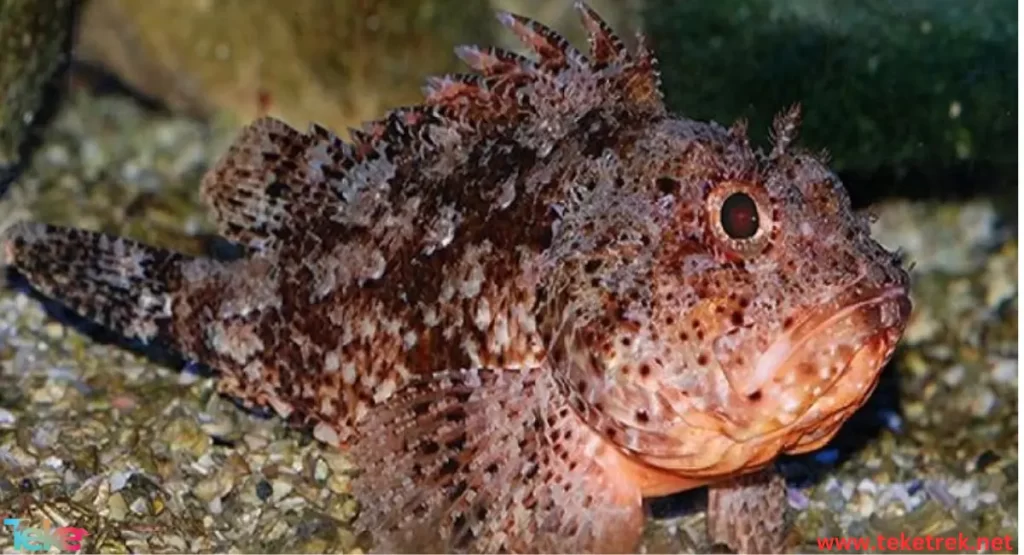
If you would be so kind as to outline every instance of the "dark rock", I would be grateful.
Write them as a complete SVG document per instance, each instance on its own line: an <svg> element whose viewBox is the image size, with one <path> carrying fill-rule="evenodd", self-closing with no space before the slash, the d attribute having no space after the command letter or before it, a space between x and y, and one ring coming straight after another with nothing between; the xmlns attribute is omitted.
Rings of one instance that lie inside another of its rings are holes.
<svg viewBox="0 0 1024 555"><path fill-rule="evenodd" d="M56 109L69 56L78 6L76 0L0 0L0 197L25 166L36 142L36 132Z"/></svg>

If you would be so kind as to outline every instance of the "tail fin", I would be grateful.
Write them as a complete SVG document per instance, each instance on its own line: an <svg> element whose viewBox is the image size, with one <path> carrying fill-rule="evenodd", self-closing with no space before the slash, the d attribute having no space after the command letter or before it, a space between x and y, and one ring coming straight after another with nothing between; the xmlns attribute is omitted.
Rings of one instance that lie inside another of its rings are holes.
<svg viewBox="0 0 1024 555"><path fill-rule="evenodd" d="M0 234L0 267L10 266L23 276L38 292L61 302L79 314L127 337L148 343L160 341L170 344L171 314L171 293L180 279L182 263L191 260L189 256L150 246L127 239L101 233L31 222L22 222L12 226Z"/></svg>

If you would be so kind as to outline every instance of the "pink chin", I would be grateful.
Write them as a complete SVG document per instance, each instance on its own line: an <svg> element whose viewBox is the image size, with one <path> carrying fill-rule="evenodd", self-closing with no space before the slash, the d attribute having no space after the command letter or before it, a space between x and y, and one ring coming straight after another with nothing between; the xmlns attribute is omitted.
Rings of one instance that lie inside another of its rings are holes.
<svg viewBox="0 0 1024 555"><path fill-rule="evenodd" d="M819 448L832 439L846 420L863 405L877 384L882 369L890 357L907 321L909 302L903 290L891 289L869 297L865 296L840 310L803 328L810 331L793 344L777 343L784 346L775 351L770 348L762 360L770 360L771 377L800 372L798 366L807 359L800 353L815 347L814 337L845 319L866 318L860 326L875 322L881 327L856 342L860 345L849 351L843 368L826 382L820 382L821 391L803 398L797 411L782 416L779 397L795 387L777 383L770 379L762 386L763 396L756 402L734 392L730 404L717 411L691 410L681 414L681 423L665 433L672 443L662 443L659 456L632 453L628 456L647 469L646 491L670 492L674 488L694 487L724 478L754 471L764 467L781 454L799 454Z"/></svg>

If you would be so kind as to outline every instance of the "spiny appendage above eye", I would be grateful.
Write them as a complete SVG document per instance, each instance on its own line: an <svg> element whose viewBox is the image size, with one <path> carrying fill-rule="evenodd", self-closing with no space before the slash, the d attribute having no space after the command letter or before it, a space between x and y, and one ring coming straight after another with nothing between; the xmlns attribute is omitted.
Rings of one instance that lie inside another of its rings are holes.
<svg viewBox="0 0 1024 555"><path fill-rule="evenodd" d="M780 111L774 118L771 133L771 138L773 143L773 147L769 156L772 159L776 159L786 154L797 138L802 117L802 109L799 103L797 103L784 110Z"/></svg>

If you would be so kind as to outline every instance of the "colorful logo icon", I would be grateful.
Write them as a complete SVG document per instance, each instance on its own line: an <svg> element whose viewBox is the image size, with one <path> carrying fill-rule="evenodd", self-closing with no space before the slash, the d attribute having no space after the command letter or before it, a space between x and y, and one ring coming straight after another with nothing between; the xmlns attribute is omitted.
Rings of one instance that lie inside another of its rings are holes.
<svg viewBox="0 0 1024 555"><path fill-rule="evenodd" d="M82 548L81 541L90 534L83 528L66 526L54 528L49 520L44 520L42 527L33 527L22 524L22 518L4 518L3 523L4 527L11 527L13 532L13 549L19 551L35 552L40 551L48 551L52 546L62 551L78 551Z"/></svg>

